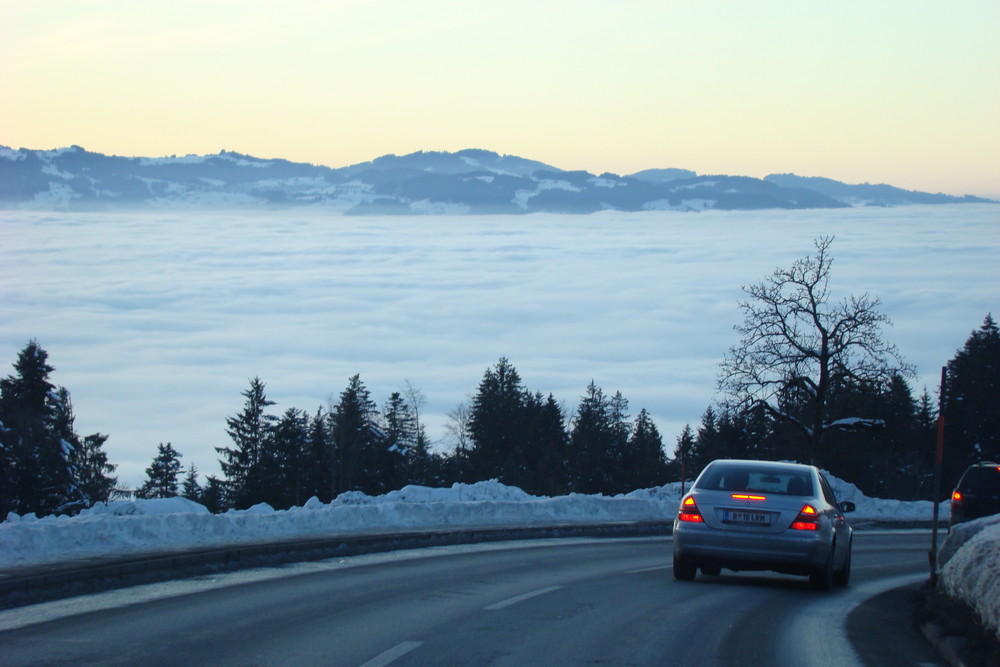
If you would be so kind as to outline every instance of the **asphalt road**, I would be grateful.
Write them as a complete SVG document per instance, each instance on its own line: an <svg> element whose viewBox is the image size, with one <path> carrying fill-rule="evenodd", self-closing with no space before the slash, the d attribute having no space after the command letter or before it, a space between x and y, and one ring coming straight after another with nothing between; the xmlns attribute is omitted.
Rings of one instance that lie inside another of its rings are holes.
<svg viewBox="0 0 1000 667"><path fill-rule="evenodd" d="M149 585L13 609L0 612L0 665L118 664L165 665L547 665L943 665L910 623L912 592L927 576L928 533L912 531L856 532L851 586L826 593L811 591L805 578L766 573L729 573L682 583L672 579L669 537L617 539L559 539L437 548L362 556Z"/></svg>

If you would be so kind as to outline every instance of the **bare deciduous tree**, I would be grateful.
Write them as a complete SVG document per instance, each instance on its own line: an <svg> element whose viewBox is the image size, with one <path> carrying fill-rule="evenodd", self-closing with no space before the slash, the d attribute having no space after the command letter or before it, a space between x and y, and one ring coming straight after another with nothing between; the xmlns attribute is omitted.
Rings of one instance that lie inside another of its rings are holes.
<svg viewBox="0 0 1000 667"><path fill-rule="evenodd" d="M913 375L912 369L902 361L898 350L882 337L882 327L891 324L887 316L879 312L880 300L867 294L848 297L838 303L830 303L830 272L833 260L829 253L833 237L821 237L815 241L816 254L795 261L789 269L777 268L770 277L759 283L742 287L749 298L738 304L745 317L743 324L735 327L741 337L722 364L719 386L732 400L735 406L745 408L760 404L774 417L795 425L804 434L810 461L814 460L816 448L826 432L834 429L849 430L881 427L881 420L829 415L830 390L839 385L876 386L896 374Z"/></svg>

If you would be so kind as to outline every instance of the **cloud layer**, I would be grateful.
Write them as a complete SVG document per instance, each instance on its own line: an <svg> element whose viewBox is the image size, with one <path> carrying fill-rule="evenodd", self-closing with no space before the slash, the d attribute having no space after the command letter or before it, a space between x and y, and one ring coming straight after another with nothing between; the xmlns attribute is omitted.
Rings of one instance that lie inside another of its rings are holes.
<svg viewBox="0 0 1000 667"><path fill-rule="evenodd" d="M586 216L343 218L305 211L235 214L174 212L89 214L0 212L0 292L3 302L0 359L8 376L18 351L33 337L49 352L54 382L71 391L80 434L110 433L106 448L124 483L138 484L159 443L169 441L204 473L217 472L215 446L226 446L225 419L243 407L241 393L255 375L263 379L278 414L291 406L313 411L335 398L357 372L380 404L409 381L426 396L423 417L433 438L444 438L448 413L475 391L484 371L506 355L531 390L552 393L572 412L591 379L607 393L621 390L634 414L644 407L652 413L670 450L684 423L696 424L714 397L718 364L734 341L741 285L755 282L811 252L814 237L834 234L833 291L837 298L866 291L879 296L894 325L886 334L919 369L914 391L935 390L940 369L997 305L1000 207L994 205L800 211L608 214Z"/></svg>

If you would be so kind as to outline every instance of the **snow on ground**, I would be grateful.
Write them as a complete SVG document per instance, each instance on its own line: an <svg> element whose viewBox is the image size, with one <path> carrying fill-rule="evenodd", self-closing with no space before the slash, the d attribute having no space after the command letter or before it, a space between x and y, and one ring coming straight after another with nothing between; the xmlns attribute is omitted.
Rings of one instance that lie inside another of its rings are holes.
<svg viewBox="0 0 1000 667"><path fill-rule="evenodd" d="M172 550L325 535L478 527L660 520L673 518L681 495L680 482L612 497L577 494L555 497L534 497L519 489L490 480L473 484L455 484L449 488L433 488L411 485L375 498L359 492L345 492L327 505L313 497L302 506L278 511L263 503L244 510L213 515L203 506L182 498L102 502L76 516L36 518L32 513L22 517L12 513L0 526L0 568L51 563L69 559L167 549ZM852 520L929 520L932 513L932 502L908 502L867 498L853 484L828 476L839 498L857 504Z"/></svg>
<svg viewBox="0 0 1000 667"><path fill-rule="evenodd" d="M977 609L981 617L1000 639L1000 514L955 525L939 551L940 583L949 595L964 600Z"/></svg>
<svg viewBox="0 0 1000 667"><path fill-rule="evenodd" d="M441 489L411 485L375 498L358 492L343 493L327 505L313 497L302 506L278 511L263 503L245 510L213 515L202 505L180 498L100 503L74 517L43 517L10 515L0 526L0 568L12 569L75 559L155 551L176 550L328 535L511 526L663 520L673 518L681 496L680 482L612 497L577 494L555 497L536 497L493 480ZM949 593L970 602L1000 637L1000 516L957 525L941 546L941 583ZM856 503L851 521L926 521L932 519L933 503L867 498L852 484L828 475L839 500Z"/></svg>

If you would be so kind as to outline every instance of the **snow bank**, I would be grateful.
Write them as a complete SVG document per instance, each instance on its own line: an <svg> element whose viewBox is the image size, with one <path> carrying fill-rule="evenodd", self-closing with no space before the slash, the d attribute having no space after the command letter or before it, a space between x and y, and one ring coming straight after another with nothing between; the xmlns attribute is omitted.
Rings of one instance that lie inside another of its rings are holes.
<svg viewBox="0 0 1000 667"><path fill-rule="evenodd" d="M1000 514L954 526L939 552L940 572L940 584L949 595L964 600L976 609L983 620L1000 639Z"/></svg>
<svg viewBox="0 0 1000 667"><path fill-rule="evenodd" d="M456 484L445 489L411 485L375 498L359 492L346 492L327 505L313 497L302 506L278 511L263 502L246 510L214 515L197 503L181 498L100 503L74 517L21 517L13 513L0 526L0 568L36 565L73 559L161 550L173 550L330 535L478 527L669 520L674 516L681 495L679 482L612 497L576 494L556 497L536 497L493 480L470 484ZM852 485L831 477L839 495L859 505L852 519L901 519L930 518L930 511L924 504L867 499Z"/></svg>
<svg viewBox="0 0 1000 667"><path fill-rule="evenodd" d="M288 538L410 530L564 523L660 520L672 518L679 498L677 492L666 487L611 498L576 494L552 498L531 496L520 489L489 481L475 484L456 484L449 488L410 486L375 498L359 492L346 492L327 505L313 497L301 507L278 511L263 502L246 510L214 515L197 503L181 498L100 503L74 517L21 517L13 513L0 526L0 568L43 564L70 559L139 552L217 546Z"/></svg>
<svg viewBox="0 0 1000 667"><path fill-rule="evenodd" d="M344 493L328 504L312 498L301 507L277 511L264 502L245 510L213 515L202 505L180 498L100 503L74 517L19 515L12 513L0 526L0 568L48 564L72 559L261 542L269 540L401 531L558 524L672 520L681 496L679 482L612 497L576 494L556 497L537 497L494 480L441 488L411 485L375 498L359 492ZM1000 515L954 526L940 550L941 582L947 593L968 601L1000 636ZM856 486L827 474L839 500L854 502L857 508L850 520L931 520L934 504L927 501L912 502L867 498Z"/></svg>
<svg viewBox="0 0 1000 667"><path fill-rule="evenodd" d="M932 520L934 503L930 501L905 501L867 497L853 484L838 478L825 471L825 475L830 483L838 500L842 502L846 501L853 502L856 507L855 512L849 515L850 519L855 521L859 520L926 521Z"/></svg>

